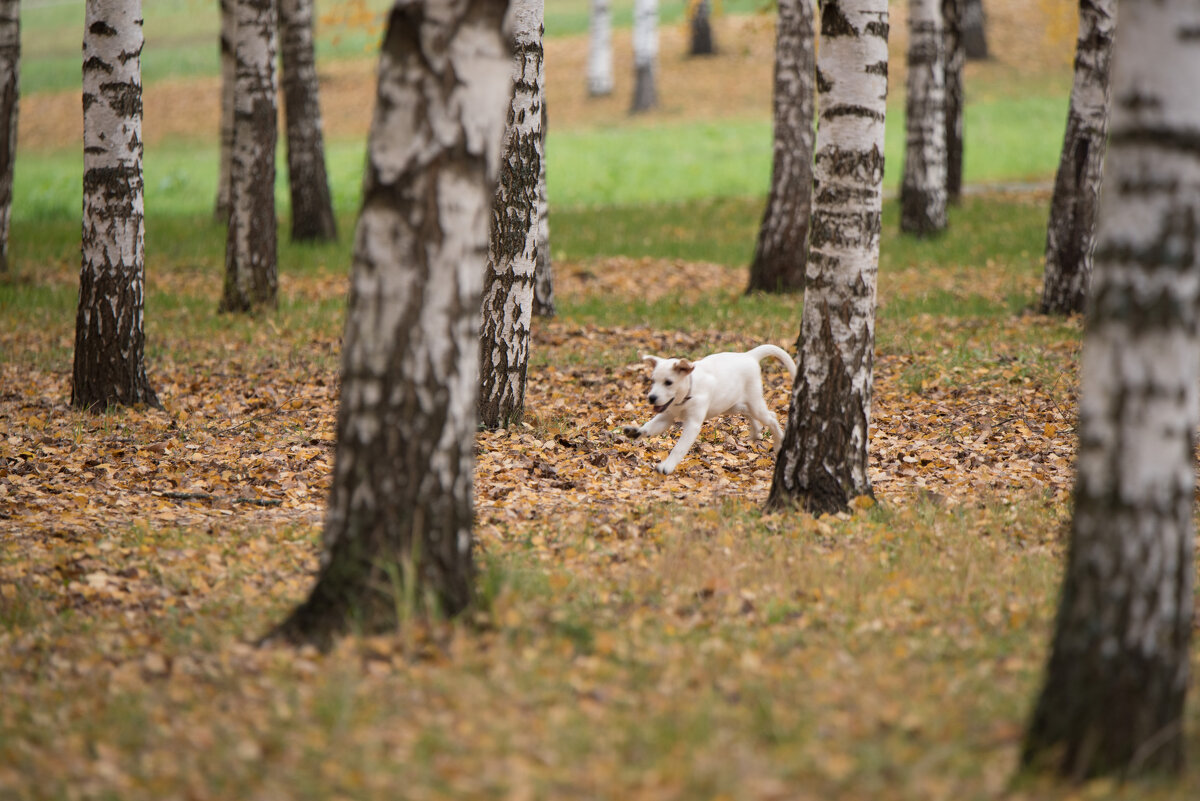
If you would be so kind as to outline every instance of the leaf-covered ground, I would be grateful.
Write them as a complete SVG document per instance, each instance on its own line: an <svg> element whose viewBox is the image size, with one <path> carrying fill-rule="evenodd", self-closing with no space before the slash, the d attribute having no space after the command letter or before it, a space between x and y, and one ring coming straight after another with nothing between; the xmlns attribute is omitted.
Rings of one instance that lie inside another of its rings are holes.
<svg viewBox="0 0 1200 801"><path fill-rule="evenodd" d="M756 322L740 318L742 271L706 264L600 259L558 265L564 319L537 325L526 425L478 436L477 513L482 605L467 622L409 626L391 637L347 638L332 654L251 645L303 597L317 565L321 517L332 455L338 322L291 328L287 314L211 332L202 343L173 328L160 328L150 374L167 409L88 415L68 409L69 325L4 329L0 406L0 681L0 798L551 798L924 799L1060 797L1054 786L1012 783L1020 732L1041 666L1059 565L1072 453L1076 330L1029 314L882 317L871 469L880 504L834 519L759 512L772 471L769 441L751 442L743 420L711 423L675 476L651 471L674 437L631 443L616 433L622 423L645 417L643 351L695 355L772 341L788 346L800 299L780 301L785 314ZM710 304L738 322L701 318L685 333L643 325L596 326L580 311L597 295L614 304L657 303L692 310ZM151 276L151 293L188 293L215 308L219 283L182 271ZM884 299L955 285L957 275L897 272L882 278ZM284 281L287 300L335 296L339 277L321 270ZM1171 787L1130 790L1100 783L1086 797L1184 797ZM768 402L782 417L788 395L783 371L767 367ZM1031 282L1011 278L973 287L996 301Z"/></svg>

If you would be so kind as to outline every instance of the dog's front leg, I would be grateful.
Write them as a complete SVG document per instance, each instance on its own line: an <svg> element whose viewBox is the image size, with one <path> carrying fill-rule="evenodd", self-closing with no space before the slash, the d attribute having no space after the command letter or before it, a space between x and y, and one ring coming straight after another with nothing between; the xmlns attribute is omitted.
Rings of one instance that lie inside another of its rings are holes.
<svg viewBox="0 0 1200 801"><path fill-rule="evenodd" d="M701 429L702 420L688 420L683 423L680 438L666 459L659 463L655 468L657 472L667 475L672 473L697 439Z"/></svg>
<svg viewBox="0 0 1200 801"><path fill-rule="evenodd" d="M659 414L641 426L627 425L623 427L623 433L631 439L636 439L642 436L655 436L662 433L667 430L674 421L665 414Z"/></svg>

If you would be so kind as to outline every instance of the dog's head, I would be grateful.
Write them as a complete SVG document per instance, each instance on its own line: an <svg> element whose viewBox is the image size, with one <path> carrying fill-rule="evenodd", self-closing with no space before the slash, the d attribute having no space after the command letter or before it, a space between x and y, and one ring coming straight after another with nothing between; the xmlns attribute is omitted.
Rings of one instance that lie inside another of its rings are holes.
<svg viewBox="0 0 1200 801"><path fill-rule="evenodd" d="M686 359L662 358L650 355L643 355L642 360L652 365L651 387L647 398L656 413L663 413L674 403L685 399L690 388L688 377L694 369L694 365Z"/></svg>

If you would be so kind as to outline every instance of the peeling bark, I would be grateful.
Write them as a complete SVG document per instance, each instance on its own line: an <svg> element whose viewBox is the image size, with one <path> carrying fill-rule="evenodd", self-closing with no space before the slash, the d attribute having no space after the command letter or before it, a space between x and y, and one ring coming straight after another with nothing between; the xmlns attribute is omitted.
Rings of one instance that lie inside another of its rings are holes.
<svg viewBox="0 0 1200 801"><path fill-rule="evenodd" d="M803 290L808 248L808 232L812 198L815 96L815 33L812 0L779 0L773 99L774 128L773 161L771 185L750 268L748 291L786 292Z"/></svg>
<svg viewBox="0 0 1200 801"><path fill-rule="evenodd" d="M9 245L13 192L13 180L17 141L19 93L20 37L19 0L0 0L0 274L9 271Z"/></svg>
<svg viewBox="0 0 1200 801"><path fill-rule="evenodd" d="M634 88L630 111L634 114L651 110L658 107L657 82L658 38L658 0L634 0L633 39L634 69Z"/></svg>
<svg viewBox="0 0 1200 801"><path fill-rule="evenodd" d="M87 3L83 51L84 158L81 273L76 325L71 404L76 407L100 412L113 405L160 405L147 378L144 365L144 208L142 161L140 56L143 44L141 0L91 0Z"/></svg>
<svg viewBox="0 0 1200 801"><path fill-rule="evenodd" d="M1062 151L1056 177L1047 232L1044 281L1040 310L1048 314L1083 313L1091 278L1096 216L1102 178L1103 160L1108 129L1109 79L1112 45L1116 24L1116 0L1081 0L1079 12L1079 27L1073 84Z"/></svg>
<svg viewBox="0 0 1200 801"><path fill-rule="evenodd" d="M231 167L231 209L227 236L225 281L220 310L226 312L249 312L261 306L274 306L277 301L277 224L275 206L275 153L277 140L276 29L276 9L274 0L236 0L236 68L233 145Z"/></svg>
<svg viewBox="0 0 1200 801"><path fill-rule="evenodd" d="M1194 35L1200 18L1192 0L1166 0L1156 3L1122 2L1113 54L1111 127L1099 213L1094 275L1082 354L1077 471L1071 534L1052 647L1043 686L1024 742L1023 761L1027 767L1056 772L1078 781L1105 774L1125 777L1150 772L1177 773L1184 759L1183 725L1194 598L1194 446L1200 415L1200 107L1195 102L1194 76L1200 73L1200 38Z"/></svg>
<svg viewBox="0 0 1200 801"><path fill-rule="evenodd" d="M589 28L589 43L587 77L588 94L593 97L607 96L612 93L614 82L613 78L611 0L592 0Z"/></svg>
<svg viewBox="0 0 1200 801"><path fill-rule="evenodd" d="M513 0L511 5L515 40L515 60L512 72L513 92L504 138L498 185L494 202L488 260L483 292L480 350L480 417L483 425L490 428L505 427L520 422L523 416L538 247L538 191L542 170L541 135L542 110L540 81L543 74L542 28L543 0Z"/></svg>
<svg viewBox="0 0 1200 801"><path fill-rule="evenodd" d="M945 41L941 16L941 0L909 0L909 37L906 108L906 150L900 195L900 231L920 236L932 236L944 231L947 225L947 166L945 109Z"/></svg>
<svg viewBox="0 0 1200 801"><path fill-rule="evenodd" d="M288 172L291 206L291 237L293 241L331 241L337 238L336 224L326 168L318 81L313 40L314 13L313 0L278 0L282 85L285 109Z"/></svg>
<svg viewBox="0 0 1200 801"><path fill-rule="evenodd" d="M776 463L768 507L797 504L816 515L844 510L853 497L873 494L868 473L867 447L873 380L874 317L881 222L888 21L887 0L826 0L821 5L818 74L819 109L810 244L796 374L789 410L789 421Z"/></svg>
<svg viewBox="0 0 1200 801"><path fill-rule="evenodd" d="M380 56L378 95L369 137L362 212L357 225L344 344L338 433L321 571L310 596L275 633L281 638L327 646L336 634L350 628L369 633L392 629L409 614L460 613L473 598L472 519L479 310L503 120L512 84L512 55L501 31L504 0L462 0L449 5L397 0L390 14Z"/></svg>

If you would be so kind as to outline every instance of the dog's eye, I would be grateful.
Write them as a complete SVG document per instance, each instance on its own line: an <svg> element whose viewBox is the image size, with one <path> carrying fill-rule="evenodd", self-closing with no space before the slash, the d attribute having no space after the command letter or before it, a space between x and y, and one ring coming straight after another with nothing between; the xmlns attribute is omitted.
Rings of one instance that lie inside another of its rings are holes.
<svg viewBox="0 0 1200 801"><path fill-rule="evenodd" d="M672 380L667 380L664 382L665 386L672 386L673 382Z"/></svg>

